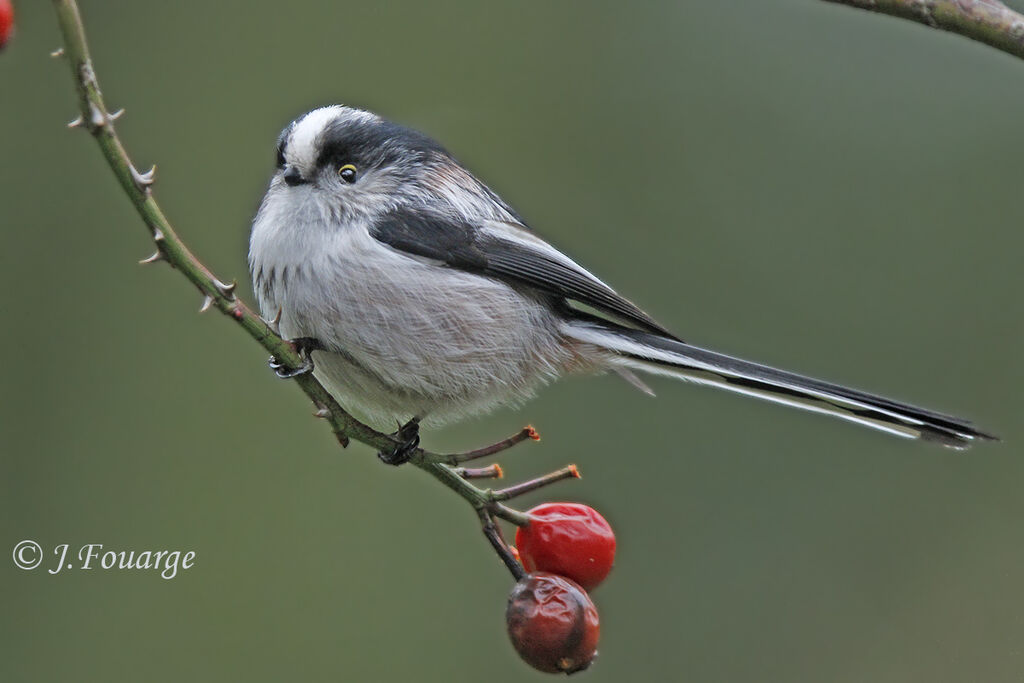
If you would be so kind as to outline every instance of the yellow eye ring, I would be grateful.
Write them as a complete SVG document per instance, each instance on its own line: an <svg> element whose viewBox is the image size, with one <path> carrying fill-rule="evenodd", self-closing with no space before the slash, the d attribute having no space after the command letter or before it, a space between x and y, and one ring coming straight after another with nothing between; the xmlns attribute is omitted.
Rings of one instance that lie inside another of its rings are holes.
<svg viewBox="0 0 1024 683"><path fill-rule="evenodd" d="M357 170L355 165L351 164L345 164L338 169L339 176L345 181L349 183L354 183L356 179Z"/></svg>

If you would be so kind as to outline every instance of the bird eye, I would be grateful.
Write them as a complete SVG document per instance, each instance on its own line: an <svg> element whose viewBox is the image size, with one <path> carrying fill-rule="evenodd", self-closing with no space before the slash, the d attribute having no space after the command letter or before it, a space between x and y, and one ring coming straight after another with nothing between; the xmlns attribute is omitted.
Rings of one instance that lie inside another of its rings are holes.
<svg viewBox="0 0 1024 683"><path fill-rule="evenodd" d="M352 164L346 164L338 169L338 173L341 178L348 183L354 183L356 179L357 171L356 167Z"/></svg>

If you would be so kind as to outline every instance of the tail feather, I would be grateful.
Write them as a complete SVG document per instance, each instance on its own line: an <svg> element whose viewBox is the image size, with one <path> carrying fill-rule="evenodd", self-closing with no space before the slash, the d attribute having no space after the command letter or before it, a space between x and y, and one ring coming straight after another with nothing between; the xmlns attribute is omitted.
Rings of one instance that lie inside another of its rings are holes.
<svg viewBox="0 0 1024 683"><path fill-rule="evenodd" d="M567 324L564 331L568 336L612 351L614 364L712 386L806 410L830 415L905 438L917 438L960 449L968 448L974 440L998 440L995 436L978 430L969 421L872 394L736 358L648 332L621 327L608 323L577 320Z"/></svg>

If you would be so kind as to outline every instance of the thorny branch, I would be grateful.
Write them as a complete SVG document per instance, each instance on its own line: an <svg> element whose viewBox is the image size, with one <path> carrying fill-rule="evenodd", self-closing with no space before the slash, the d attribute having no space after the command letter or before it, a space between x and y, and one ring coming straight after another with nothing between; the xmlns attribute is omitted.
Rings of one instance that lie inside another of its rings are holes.
<svg viewBox="0 0 1024 683"><path fill-rule="evenodd" d="M294 345L278 336L275 320L264 320L235 295L236 282L224 283L196 258L180 239L152 195L156 167L142 173L133 165L114 128L114 123L123 113L123 109L111 114L104 103L85 39L84 27L75 0L54 0L59 23L66 44L51 55L67 58L78 95L80 114L67 126L86 129L99 144L104 157L149 230L157 250L139 263L148 264L165 262L180 272L197 287L202 297L200 313L215 308L232 319L275 358L287 371L303 367L304 360ZM529 516L502 503L514 496L562 479L579 476L574 466L503 490L482 489L470 483L469 479L500 478L502 469L496 465L476 469L460 467L461 463L501 452L523 441L540 439L532 427L526 427L514 436L484 448L457 454L436 454L420 448L413 450L410 462L450 488L473 506L481 520L484 533L516 579L523 575L523 569L503 540L494 518L499 518L520 526L528 524ZM375 430L357 420L345 411L310 372L296 377L295 382L317 407L314 415L327 421L343 448L353 439L381 451L390 451L401 443L393 437Z"/></svg>

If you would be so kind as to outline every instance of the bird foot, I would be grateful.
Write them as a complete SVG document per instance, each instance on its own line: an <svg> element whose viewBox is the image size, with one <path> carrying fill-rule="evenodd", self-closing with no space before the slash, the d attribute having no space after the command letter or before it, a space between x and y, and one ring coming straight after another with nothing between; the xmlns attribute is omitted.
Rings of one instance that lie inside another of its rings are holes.
<svg viewBox="0 0 1024 683"><path fill-rule="evenodd" d="M378 457L383 463L394 466L401 465L409 461L420 442L419 427L420 417L415 417L400 427L392 436L396 438L401 442L388 452L382 451L378 452Z"/></svg>
<svg viewBox="0 0 1024 683"><path fill-rule="evenodd" d="M269 367L274 371L278 378L285 379L295 378L313 371L314 365L310 355L312 351L324 349L317 339L302 337L290 341L303 359L303 364L296 368L288 368L277 359L276 356L271 356L268 362Z"/></svg>

